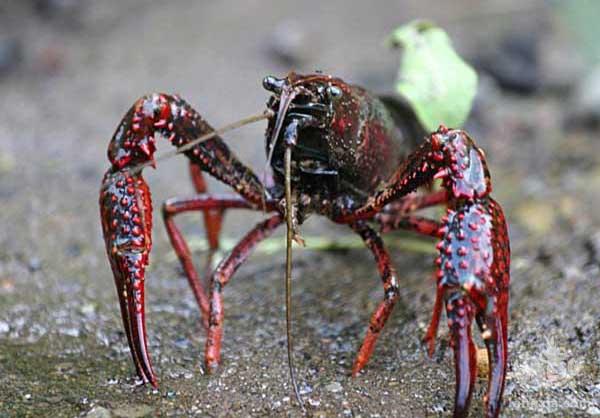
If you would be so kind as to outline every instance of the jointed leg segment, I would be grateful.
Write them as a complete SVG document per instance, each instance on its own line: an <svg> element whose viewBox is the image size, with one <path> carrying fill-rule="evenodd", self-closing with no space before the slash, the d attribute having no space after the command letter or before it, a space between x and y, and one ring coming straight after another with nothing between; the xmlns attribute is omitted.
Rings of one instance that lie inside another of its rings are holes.
<svg viewBox="0 0 600 418"><path fill-rule="evenodd" d="M203 210L204 222L208 244L211 252L218 250L219 246L219 239L224 211L223 209L208 209ZM206 194L208 190L201 168L196 164L190 161L190 176L197 194Z"/></svg>
<svg viewBox="0 0 600 418"><path fill-rule="evenodd" d="M211 215L218 212L218 223L224 210L234 208L247 209L251 208L247 201L237 195L215 195L205 194L187 198L173 198L166 201L163 205L162 211L165 224L170 241L180 261L194 295L201 311L204 324L207 328L209 305L207 294L194 266L190 250L181 232L177 226L174 219L175 215L191 211L202 211L205 215L205 223L207 223L207 234L210 242L211 230L213 234L213 245L218 244L218 232L221 225L209 224Z"/></svg>
<svg viewBox="0 0 600 418"><path fill-rule="evenodd" d="M384 298L376 310L371 317L367 334L360 349L352 369L352 375L355 377L366 364L371 356L373 351L378 337L386 322L390 315L399 295L396 272L392 266L389 254L384 247L383 242L378 233L371 228L364 222L361 221L351 225L351 226L361 237L374 255L384 288Z"/></svg>
<svg viewBox="0 0 600 418"><path fill-rule="evenodd" d="M237 269L244 263L259 243L270 235L283 221L282 215L277 214L258 224L240 241L230 253L219 265L213 273L210 280L210 304L208 334L206 342L205 361L206 367L209 372L218 366L220 361L221 342L223 332L222 328L224 315L222 293L223 289Z"/></svg>

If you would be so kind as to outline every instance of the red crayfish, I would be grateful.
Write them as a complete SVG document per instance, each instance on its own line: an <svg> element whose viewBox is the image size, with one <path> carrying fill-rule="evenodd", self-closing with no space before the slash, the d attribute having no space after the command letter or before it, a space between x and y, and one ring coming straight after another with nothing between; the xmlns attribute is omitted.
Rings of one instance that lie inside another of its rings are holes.
<svg viewBox="0 0 600 418"><path fill-rule="evenodd" d="M484 153L464 131L440 127L413 150L407 149L409 143L382 101L361 88L324 74L300 75L291 73L286 78L265 77L262 85L273 94L267 103L270 115L266 133L266 155L273 174L273 185L268 187L234 156L220 136L213 133L204 141L191 142L214 131L190 105L177 96L155 94L139 99L123 118L109 145L108 155L111 165L104 178L100 193L101 219L107 251L116 284L124 327L138 377L156 387L157 383L148 352L144 308L144 277L151 247L152 207L150 192L139 168L154 163L155 141L158 134L183 151L190 161L192 180L199 195L189 198L172 198L163 203L162 212L167 231L200 308L206 330L205 367L210 371L219 365L224 313L221 293L231 277L258 244L284 222L288 225L287 279L289 285L291 262L291 239L299 239L297 227L312 213L323 215L336 223L348 225L357 233L374 256L383 284L384 296L371 319L351 372L355 377L368 362L377 340L399 296L399 282L380 234L399 228L438 238L436 263L437 291L432 318L424 340L432 355L441 312L445 309L454 356L456 381L454 416L467 416L477 370L476 349L471 337L471 322L475 319L487 348L490 371L485 399L486 416L495 417L499 414L507 366L507 319L510 253L506 222L501 207L490 195L492 187ZM189 249L173 218L179 213L202 211L210 249L218 249L223 212L233 208L265 211L271 215L248 232L214 270L207 290L194 267ZM232 187L237 194L217 195L207 193L202 171ZM413 210L444 204L448 211L439 221L414 215ZM414 193L419 187L431 185L435 179L442 179L440 192L429 189L419 196Z"/></svg>

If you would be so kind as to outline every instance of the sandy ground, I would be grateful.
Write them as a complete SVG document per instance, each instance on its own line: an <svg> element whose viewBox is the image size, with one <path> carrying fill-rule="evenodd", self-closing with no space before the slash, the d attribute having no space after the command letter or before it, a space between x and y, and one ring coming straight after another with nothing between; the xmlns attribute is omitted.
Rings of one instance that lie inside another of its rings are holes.
<svg viewBox="0 0 600 418"><path fill-rule="evenodd" d="M19 39L22 53L19 65L0 77L0 416L265 416L300 416L291 397L286 366L282 269L284 253L259 251L238 273L225 292L226 318L223 365L218 375L205 376L201 364L204 337L194 302L157 216L152 263L147 282L150 347L161 385L159 391L136 387L98 221L97 192L107 162L104 150L120 118L138 96L153 91L177 92L190 101L215 127L261 110L267 97L260 83L265 74L285 74L291 66L303 71L324 70L378 91L391 90L398 58L381 43L395 25L423 16L444 24L465 56L475 59L479 51L493 49L497 38L508 32L542 31L546 62L570 62L570 48L559 25L544 7L506 14L503 7L525 7L518 2L491 2L482 10L467 0L442 5L419 1L285 3L276 1L137 1L49 2L59 9L46 15L34 14L29 1L0 6L1 39ZM599 306L600 234L599 228L600 146L597 129L563 127L573 78L553 84L566 67L550 66L542 72L549 85L533 96L504 93L488 78L483 80L480 97L467 128L487 151L496 193L508 216L513 249L509 371L502 416L600 416L600 310ZM451 413L454 385L452 358L442 326L441 347L433 361L426 358L420 343L433 305L432 256L427 252L404 251L390 244L402 285L401 298L366 371L354 380L348 373L369 317L382 294L374 265L366 249L331 252L296 250L294 297L297 371L310 413L316 416L447 416ZM156 201L192 192L184 160L175 158L146 173ZM227 136L238 154L260 171L263 165L263 125L254 125ZM224 235L234 240L260 215L228 214ZM347 230L313 218L302 230L307 235L346 236ZM181 223L189 237L201 237L200 217L182 216ZM480 416L485 383L480 381L473 401L472 416ZM396 243L413 237L399 235L390 239ZM293 63L281 58L291 54Z"/></svg>

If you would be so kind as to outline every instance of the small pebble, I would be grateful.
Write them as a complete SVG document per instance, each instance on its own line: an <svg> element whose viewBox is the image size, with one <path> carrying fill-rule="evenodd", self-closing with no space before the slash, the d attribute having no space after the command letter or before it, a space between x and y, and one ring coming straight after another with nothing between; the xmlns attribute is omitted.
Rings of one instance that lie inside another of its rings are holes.
<svg viewBox="0 0 600 418"><path fill-rule="evenodd" d="M141 418L149 415L154 412L154 409L148 405L139 404L134 406L127 405L113 410L113 414L118 417L129 418Z"/></svg>
<svg viewBox="0 0 600 418"><path fill-rule="evenodd" d="M41 260L37 257L33 257L28 260L28 267L31 273L32 272L40 271L42 264Z"/></svg>
<svg viewBox="0 0 600 418"><path fill-rule="evenodd" d="M592 70L587 76L581 78L576 88L568 108L568 123L571 125L583 124L584 125L592 125L600 123L600 65Z"/></svg>
<svg viewBox="0 0 600 418"><path fill-rule="evenodd" d="M321 403L320 400L316 399L309 398L308 401L309 405L313 406L311 407L316 407L320 406Z"/></svg>
<svg viewBox="0 0 600 418"><path fill-rule="evenodd" d="M600 415L600 408L594 406L590 406L586 411L587 414L593 416Z"/></svg>
<svg viewBox="0 0 600 418"><path fill-rule="evenodd" d="M4 321L0 321L0 333L5 333L9 332L10 328L9 324L8 323Z"/></svg>
<svg viewBox="0 0 600 418"><path fill-rule="evenodd" d="M23 50L21 42L19 39L0 39L0 75L9 73L17 69L22 60Z"/></svg>
<svg viewBox="0 0 600 418"><path fill-rule="evenodd" d="M341 392L343 389L342 385L338 382L333 382L325 386L325 389L330 392L335 393Z"/></svg>
<svg viewBox="0 0 600 418"><path fill-rule="evenodd" d="M111 418L111 414L109 410L100 406L96 406L90 410L86 415L86 418Z"/></svg>

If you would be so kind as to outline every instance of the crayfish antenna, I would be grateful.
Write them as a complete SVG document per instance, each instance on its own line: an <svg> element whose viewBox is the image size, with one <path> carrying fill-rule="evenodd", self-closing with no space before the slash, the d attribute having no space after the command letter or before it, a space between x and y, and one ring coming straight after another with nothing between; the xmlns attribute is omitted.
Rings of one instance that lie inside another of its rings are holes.
<svg viewBox="0 0 600 418"><path fill-rule="evenodd" d="M286 223L287 227L286 236L286 271L285 275L286 289L286 324L287 346L288 364L291 381L297 401L304 413L306 412L305 407L298 389L293 361L293 344L291 328L292 328L291 307L292 253L292 242L294 235L293 213L291 187L291 158L292 148L287 146L285 152L284 160L285 168L285 185Z"/></svg>
<svg viewBox="0 0 600 418"><path fill-rule="evenodd" d="M276 146L277 140L281 132L286 114L291 103L298 93L295 89L284 88L280 97L280 102L274 128L270 139L267 143L269 148L263 176L263 190L262 199L263 211L266 212L266 204L265 200L266 190L265 188L267 171L270 167Z"/></svg>

